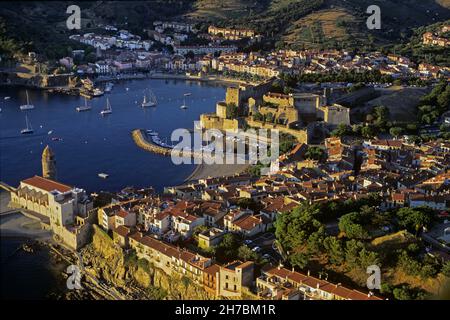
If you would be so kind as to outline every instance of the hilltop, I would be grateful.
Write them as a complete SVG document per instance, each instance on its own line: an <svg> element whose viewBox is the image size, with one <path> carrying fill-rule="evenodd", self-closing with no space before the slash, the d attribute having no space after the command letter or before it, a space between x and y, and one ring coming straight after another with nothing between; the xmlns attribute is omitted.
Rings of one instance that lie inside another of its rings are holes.
<svg viewBox="0 0 450 320"><path fill-rule="evenodd" d="M294 48L313 47L356 47L362 45L384 45L409 39L412 34L412 29L450 19L450 0L427 0L419 1L397 0L349 0L345 1L331 0L273 0L257 1L239 0L227 1L227 5L217 0L198 0L193 7L194 11L185 16L201 21L213 22L217 24L238 26L254 28L280 45L286 44ZM366 8L371 4L380 5L382 17L382 30L369 31L366 26Z"/></svg>
<svg viewBox="0 0 450 320"><path fill-rule="evenodd" d="M260 48L289 47L296 49L307 48L377 48L381 46L403 43L408 43L415 29L450 19L450 0L423 0L419 1L399 0L348 0L344 1L332 0L231 0L227 1L211 0L154 0L150 1L85 1L78 4L82 10L82 32L96 32L99 24L114 24L139 35L156 20L190 20L203 30L210 24L252 28L264 36L265 41ZM68 16L64 10L73 3L66 1L30 2L11 1L3 2L0 11L0 53L16 52L18 47L26 51L33 50L47 53L49 57L58 56L71 44L67 37L74 33L65 27L65 22ZM382 20L382 30L368 30L366 26L366 9L371 3L381 6Z"/></svg>

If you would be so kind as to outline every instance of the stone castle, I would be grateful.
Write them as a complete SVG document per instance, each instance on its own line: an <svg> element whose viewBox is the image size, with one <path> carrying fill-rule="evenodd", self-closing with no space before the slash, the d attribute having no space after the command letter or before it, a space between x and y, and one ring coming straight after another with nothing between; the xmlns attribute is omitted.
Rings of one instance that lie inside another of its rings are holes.
<svg viewBox="0 0 450 320"><path fill-rule="evenodd" d="M240 85L227 88L225 101L221 101L216 104L216 112L212 114L201 114L200 123L202 129L236 130L243 127L245 121L248 126L256 128L276 129L294 136L300 143L308 143L309 132L308 127L317 122L321 122L325 127L333 128L340 124L350 125L350 109L336 104L328 105L327 96L309 93L301 93L283 94L270 92L274 79L257 85ZM237 111L240 116L247 116L237 119L233 118L228 114L230 106L237 107Z"/></svg>

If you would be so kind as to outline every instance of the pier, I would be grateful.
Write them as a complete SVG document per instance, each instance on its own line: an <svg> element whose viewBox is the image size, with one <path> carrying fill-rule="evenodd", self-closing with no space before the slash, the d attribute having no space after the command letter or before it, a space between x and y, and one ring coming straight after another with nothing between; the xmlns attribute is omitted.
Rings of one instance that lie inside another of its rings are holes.
<svg viewBox="0 0 450 320"><path fill-rule="evenodd" d="M146 139L147 134L146 136L145 130L141 129L136 129L132 131L132 137L137 146L147 151L166 156L170 156L171 154L172 149L167 147L160 146L156 144L148 139Z"/></svg>
<svg viewBox="0 0 450 320"><path fill-rule="evenodd" d="M144 129L136 129L132 131L132 137L137 146L147 151L151 152L165 156L171 156L173 151L172 148L162 146L155 143L149 139L147 139L147 135ZM207 156L201 151L194 151L192 150L188 151L180 150L177 156L181 157L185 157L198 158L203 159L204 156Z"/></svg>

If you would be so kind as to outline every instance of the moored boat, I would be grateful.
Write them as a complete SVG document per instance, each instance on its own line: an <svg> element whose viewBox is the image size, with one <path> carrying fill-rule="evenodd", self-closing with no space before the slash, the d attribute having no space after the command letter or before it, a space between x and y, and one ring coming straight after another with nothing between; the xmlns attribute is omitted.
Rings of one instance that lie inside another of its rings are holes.
<svg viewBox="0 0 450 320"><path fill-rule="evenodd" d="M76 111L79 112L88 111L92 109L92 107L87 104L87 100L85 97L85 104L84 106L80 106L76 107Z"/></svg>
<svg viewBox="0 0 450 320"><path fill-rule="evenodd" d="M156 97L152 91L150 90L149 89L149 93L148 97L144 92L143 102L141 103L141 107L153 107L157 105L157 102Z"/></svg>
<svg viewBox="0 0 450 320"><path fill-rule="evenodd" d="M107 104L105 109L100 112L101 115L105 115L110 114L112 113L112 109L110 103L109 104L109 99L107 98L106 100Z"/></svg>
<svg viewBox="0 0 450 320"><path fill-rule="evenodd" d="M26 128L25 128L20 131L22 135L23 134L32 134L34 132L31 125L30 120L29 122L28 117L27 115L25 116L26 120Z"/></svg>
<svg viewBox="0 0 450 320"><path fill-rule="evenodd" d="M26 89L26 93L27 103L25 105L21 105L20 108L22 110L29 110L34 109L34 105L31 103L29 97L28 92Z"/></svg>

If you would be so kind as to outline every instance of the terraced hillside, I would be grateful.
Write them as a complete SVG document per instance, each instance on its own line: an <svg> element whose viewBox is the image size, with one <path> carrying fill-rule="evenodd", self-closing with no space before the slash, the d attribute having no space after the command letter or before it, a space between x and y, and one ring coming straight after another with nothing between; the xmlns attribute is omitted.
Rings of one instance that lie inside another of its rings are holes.
<svg viewBox="0 0 450 320"><path fill-rule="evenodd" d="M256 28L260 32L273 39L274 43L286 43L294 47L305 47L356 46L375 44L388 44L394 41L405 41L413 34L411 29L450 19L450 0L345 0L276 0L254 1L235 0L231 1L205 0L197 0L192 11L186 16L195 17L197 21L212 22L222 25L231 25ZM367 7L372 4L379 5L381 9L382 21L382 30L376 31L367 30L366 23L368 15L366 11Z"/></svg>
<svg viewBox="0 0 450 320"><path fill-rule="evenodd" d="M149 27L153 21L166 19L191 20L204 27L212 23L221 26L249 27L256 30L265 36L264 48L288 45L295 48L312 47L356 47L383 45L408 41L415 28L450 19L450 0L221 0L149 0L147 1L86 1L78 3L82 10L83 32L99 31L95 27L100 23L112 23L138 34L143 34L142 30ZM51 56L59 56L68 45L67 38L71 32L65 28L66 8L73 3L69 1L8 1L0 5L0 53L15 52L19 46L26 50L44 51ZM371 31L367 29L365 22L368 16L365 12L369 4L379 4L382 12L382 31Z"/></svg>

